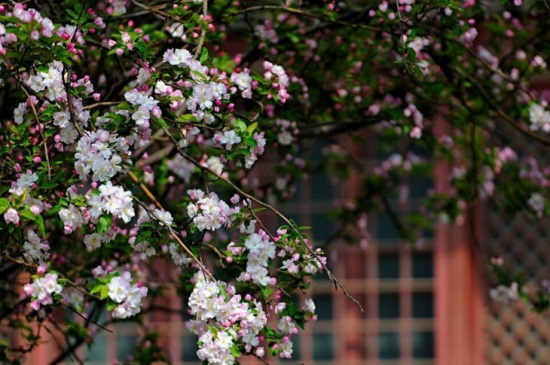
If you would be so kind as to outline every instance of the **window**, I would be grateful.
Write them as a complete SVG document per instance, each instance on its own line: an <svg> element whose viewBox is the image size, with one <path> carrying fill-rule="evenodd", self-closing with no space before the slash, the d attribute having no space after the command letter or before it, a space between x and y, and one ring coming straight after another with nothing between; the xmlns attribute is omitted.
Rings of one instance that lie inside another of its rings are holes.
<svg viewBox="0 0 550 365"><path fill-rule="evenodd" d="M432 186L431 181L423 179L410 183L409 198L404 205L395 199L388 201L395 210L391 213L385 212L369 217L369 227L373 228L373 240L366 249L331 240L329 248L335 255L330 257L329 265L348 291L365 308L363 314L357 305L345 297L340 290L334 292L334 287L326 277L317 279L312 294L317 307L318 319L299 339L299 352L295 352L292 364L365 364L367 360L382 365L400 364L417 365L434 365L434 334L433 255L430 236L425 236L423 247L415 248L401 239L394 220L418 207L420 194ZM324 244L336 227L325 215L333 208L332 199L343 201L347 190L345 186L333 186L326 177L316 181L313 176L309 181L301 182L298 188L299 196L284 206L283 211L288 212L302 225L312 226L314 244Z"/></svg>

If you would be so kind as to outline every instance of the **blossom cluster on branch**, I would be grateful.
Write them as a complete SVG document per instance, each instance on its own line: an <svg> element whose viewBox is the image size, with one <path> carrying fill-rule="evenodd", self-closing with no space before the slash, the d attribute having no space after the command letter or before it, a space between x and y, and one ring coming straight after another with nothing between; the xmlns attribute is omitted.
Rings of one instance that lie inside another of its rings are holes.
<svg viewBox="0 0 550 365"><path fill-rule="evenodd" d="M360 188L356 196L341 196L331 213L338 227L332 237L369 245L368 214L385 209L403 238L421 244L424 232L440 223L463 224L471 202L494 198L507 212L525 212L536 220L548 215L550 169L539 155L518 149L517 138L549 147L550 93L532 84L546 69L548 58L548 12L542 4L517 1L490 6L476 0L320 1L214 1L200 0L163 3L133 0L37 1L0 4L0 276L7 284L0 287L0 322L25 334L17 344L0 341L0 360L17 364L40 343L40 330L55 307L80 314L71 324L81 330L66 333L69 350L61 349L57 361L72 355L79 345L93 343L95 327L149 313L167 286L187 297L188 329L198 336L198 358L209 364L235 364L241 356L291 358L293 336L317 318L309 289L314 275L322 272L347 293L329 269L322 247L299 225L274 207L275 202L293 197L297 182L323 172L335 180L354 177ZM394 211L394 201L405 203L411 194L409 183L418 179L433 180L435 164L449 165L448 191L423 190L421 206L403 218ZM500 286L492 293L496 298L531 300L537 310L548 307L549 290L543 289L534 300L522 287L526 282L505 272L501 264L495 266ZM160 346L137 349L137 359L169 361ZM381 157L374 167L361 158L373 139ZM322 156L310 154L324 140ZM159 269L168 263L174 268L169 274ZM100 324L104 309L109 319ZM23 288L12 283L25 281Z"/></svg>

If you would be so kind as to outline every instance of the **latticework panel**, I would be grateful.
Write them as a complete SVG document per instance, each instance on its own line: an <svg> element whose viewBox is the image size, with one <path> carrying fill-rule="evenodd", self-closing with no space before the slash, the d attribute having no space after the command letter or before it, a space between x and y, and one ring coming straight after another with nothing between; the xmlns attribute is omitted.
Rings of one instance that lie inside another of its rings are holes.
<svg viewBox="0 0 550 365"><path fill-rule="evenodd" d="M524 212L511 217L502 212L495 201L488 203L485 218L484 246L489 257L501 256L506 266L516 272L525 272L531 284L540 285L542 281L550 279L550 218L537 221ZM487 342L487 365L550 365L550 313L538 315L531 310L527 304L520 302L509 304L501 304L488 297ZM501 146L508 146L517 152L521 162L524 158L535 157L538 161L541 169L550 164L550 158L546 147L532 140L503 123L496 123L491 138ZM494 278L490 278L489 285L495 285Z"/></svg>
<svg viewBox="0 0 550 365"><path fill-rule="evenodd" d="M545 365L550 364L550 318L548 314L538 315L533 312L526 303L520 302L509 304L500 304L489 298L488 303L487 344L487 364L496 365ZM524 214L511 218L499 213L497 207L489 206L489 212L487 216L487 230L486 235L489 255L501 256L504 260L506 266L526 273L531 282L539 284L544 280L550 279L550 272L548 268L550 257L550 241L549 234L550 220L546 219L540 222L536 223Z"/></svg>
<svg viewBox="0 0 550 365"><path fill-rule="evenodd" d="M550 350L547 345L550 338L549 328L550 324L549 318L542 318L538 315L529 311L528 306L520 302L507 306L491 303L490 308L490 317L487 332L489 343L487 355L488 359L487 363L497 365L523 365L550 364Z"/></svg>

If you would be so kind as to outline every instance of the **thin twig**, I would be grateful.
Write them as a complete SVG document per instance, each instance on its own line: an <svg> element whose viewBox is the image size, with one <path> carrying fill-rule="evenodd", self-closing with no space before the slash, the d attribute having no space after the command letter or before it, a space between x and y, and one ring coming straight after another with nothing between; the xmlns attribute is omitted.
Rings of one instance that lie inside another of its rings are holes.
<svg viewBox="0 0 550 365"><path fill-rule="evenodd" d="M84 134L81 129L77 121L73 106L69 89L69 83L64 81L64 85L67 98L67 103L71 117L71 118L76 129L80 136L82 137ZM71 80L72 73L70 69L68 72L67 79Z"/></svg>
<svg viewBox="0 0 550 365"><path fill-rule="evenodd" d="M111 106L116 105L120 103L121 102L100 102L96 103L86 106L83 107L84 110L90 110L98 107L105 106Z"/></svg>
<svg viewBox="0 0 550 365"><path fill-rule="evenodd" d="M167 18L175 20L179 22L181 21L181 18L172 14L167 13L159 9L167 7L170 4L159 5L154 7L145 5L137 1L133 0L132 1L132 3L139 7L155 14L164 21L164 18Z"/></svg>
<svg viewBox="0 0 550 365"><path fill-rule="evenodd" d="M206 35L206 31L207 27L206 26L202 26L201 33L197 47L195 51L194 59L196 60L199 57L203 47ZM207 22L208 8L208 0L203 0L202 3L203 21Z"/></svg>
<svg viewBox="0 0 550 365"><path fill-rule="evenodd" d="M74 313L78 316L87 321L110 333L114 333L114 332L100 324L90 319L79 312L74 308L62 302L60 302L60 304Z"/></svg>
<svg viewBox="0 0 550 365"><path fill-rule="evenodd" d="M134 196L133 199L149 213L149 214L167 227L169 233L178 243L184 250L197 264L202 271L213 280L215 281L214 276L210 272L202 263L185 244L178 236L176 232L172 229L168 223L159 217L152 211L149 208L143 201ZM158 209L165 210L161 208Z"/></svg>
<svg viewBox="0 0 550 365"><path fill-rule="evenodd" d="M331 23L347 26L354 28L358 28L370 30L375 31L383 31L383 29L363 24L350 23L348 22L336 19L330 19L329 17L320 15L313 14L299 9L284 6L270 5L262 5L258 6L254 6L238 11L228 14L224 17L236 16L250 12L268 10L275 10L287 12L292 14L304 16L310 18L319 19L327 21Z"/></svg>
<svg viewBox="0 0 550 365"><path fill-rule="evenodd" d="M140 188L146 195L154 204L157 208L161 210L165 210L161 204L145 185L141 182L139 180L135 174L129 170L128 175L134 183L140 187Z"/></svg>
<svg viewBox="0 0 550 365"><path fill-rule="evenodd" d="M45 159L46 159L48 175L48 180L52 181L51 180L51 166L49 158L49 152L47 144L47 141L43 133L43 131L41 127L41 123L39 119L38 114L35 107L31 97L25 88L21 85L21 90L25 93L27 97L37 124L37 127L41 136L43 140L44 146Z"/></svg>

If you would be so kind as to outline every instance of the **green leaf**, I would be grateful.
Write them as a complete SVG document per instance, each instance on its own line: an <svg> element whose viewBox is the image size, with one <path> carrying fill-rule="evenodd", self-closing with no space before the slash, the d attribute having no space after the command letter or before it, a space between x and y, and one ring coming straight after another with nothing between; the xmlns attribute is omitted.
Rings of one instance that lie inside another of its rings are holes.
<svg viewBox="0 0 550 365"><path fill-rule="evenodd" d="M155 118L155 119L158 123L159 124L163 127L166 128L168 128L168 124L166 122L163 118Z"/></svg>
<svg viewBox="0 0 550 365"><path fill-rule="evenodd" d="M203 47L201 51L201 54L199 59L200 63L204 64L208 59L208 51L206 47Z"/></svg>
<svg viewBox="0 0 550 365"><path fill-rule="evenodd" d="M116 106L115 109L116 110L129 110L131 108L129 103L125 102L122 102Z"/></svg>
<svg viewBox="0 0 550 365"><path fill-rule="evenodd" d="M36 219L36 215L29 209L31 208L27 206L26 205L20 213L21 217L22 217L28 220L35 221Z"/></svg>
<svg viewBox="0 0 550 365"><path fill-rule="evenodd" d="M58 204L51 208L48 212L49 215L52 215L58 213L62 208L63 210L63 206L60 204Z"/></svg>
<svg viewBox="0 0 550 365"><path fill-rule="evenodd" d="M206 76L202 73L196 70L193 70L192 73L193 74L199 78L201 80L205 80L206 78Z"/></svg>
<svg viewBox="0 0 550 365"><path fill-rule="evenodd" d="M267 339L272 339L280 337L276 331L270 327L269 326L265 326L264 329L265 334Z"/></svg>
<svg viewBox="0 0 550 365"><path fill-rule="evenodd" d="M2 214L8 210L10 206L9 200L6 198L0 198L0 214Z"/></svg>
<svg viewBox="0 0 550 365"><path fill-rule="evenodd" d="M112 223L112 217L110 216L102 215L99 219L97 228L99 233L103 233L107 231L110 227Z"/></svg>
<svg viewBox="0 0 550 365"><path fill-rule="evenodd" d="M257 142L254 138L253 136L250 136L246 138L245 137L244 141L247 146L252 147L252 148L257 147Z"/></svg>
<svg viewBox="0 0 550 365"><path fill-rule="evenodd" d="M45 226L43 217L42 216L38 214L37 216L36 214L36 222L37 228L41 236L44 237L46 236Z"/></svg>
<svg viewBox="0 0 550 365"><path fill-rule="evenodd" d="M40 184L39 187L43 189L51 189L56 187L57 185L58 187L58 183L53 181L45 181Z"/></svg>
<svg viewBox="0 0 550 365"><path fill-rule="evenodd" d="M247 156L251 156L252 154L250 150L246 149L239 149L238 152L239 153L242 155Z"/></svg>
<svg viewBox="0 0 550 365"><path fill-rule="evenodd" d="M231 353L235 358L236 356L236 358L241 356L241 353L237 345L233 345L232 347L231 345Z"/></svg>
<svg viewBox="0 0 550 365"><path fill-rule="evenodd" d="M94 294L99 293L102 291L105 286L106 285L99 284L92 288L92 291L91 289L90 294Z"/></svg>
<svg viewBox="0 0 550 365"><path fill-rule="evenodd" d="M262 287L261 292L262 290L262 295L264 298L268 298L273 292L269 287Z"/></svg>
<svg viewBox="0 0 550 365"><path fill-rule="evenodd" d="M247 130L247 127L245 123L241 120L236 120L235 122L235 126L242 132L243 132Z"/></svg>
<svg viewBox="0 0 550 365"><path fill-rule="evenodd" d="M108 285L106 285L101 289L100 294L100 299L102 299L102 300L108 297Z"/></svg>
<svg viewBox="0 0 550 365"><path fill-rule="evenodd" d="M250 124L247 129L247 131L251 136L252 134L257 127L258 126L258 122L253 122L255 123Z"/></svg>

